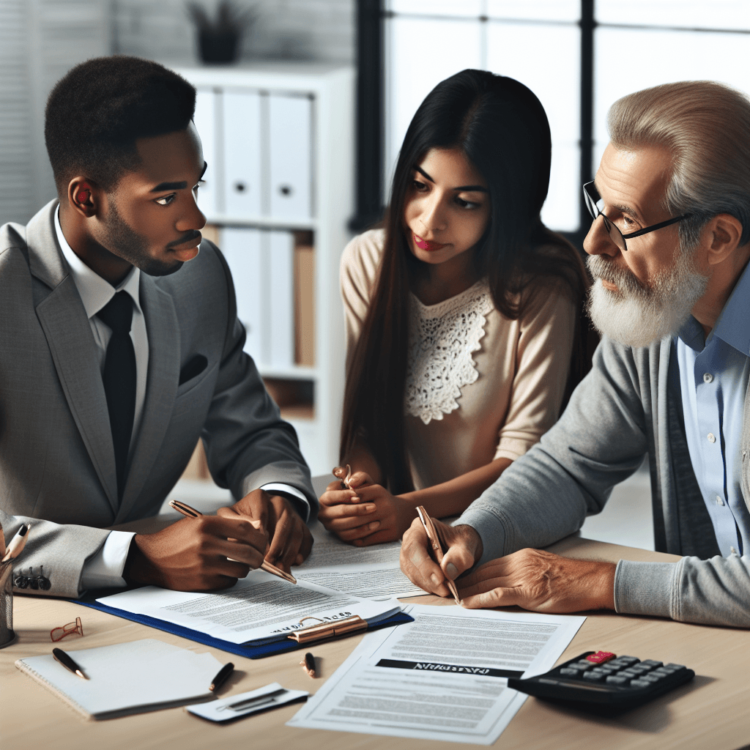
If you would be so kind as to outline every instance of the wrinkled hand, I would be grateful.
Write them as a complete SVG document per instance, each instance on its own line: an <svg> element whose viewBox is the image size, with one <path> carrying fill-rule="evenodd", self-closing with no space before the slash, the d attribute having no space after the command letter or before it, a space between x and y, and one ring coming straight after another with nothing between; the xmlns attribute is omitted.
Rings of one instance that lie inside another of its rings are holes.
<svg viewBox="0 0 750 750"><path fill-rule="evenodd" d="M433 559L428 551L430 547L427 536L421 521L417 517L404 535L400 556L401 569L412 582L424 590L446 598L452 596L445 582L446 578L454 580L473 565L482 555L482 541L475 529L468 525L450 526L433 518L433 522L445 541L446 547L442 564L438 565Z"/></svg>
<svg viewBox="0 0 750 750"><path fill-rule="evenodd" d="M128 583L149 584L177 590L196 591L220 589L232 586L238 578L244 578L250 570L261 566L267 538L248 521L240 518L222 518L215 516L202 516L198 518L185 518L155 534L136 534L131 544L123 574Z"/></svg>
<svg viewBox="0 0 750 750"><path fill-rule="evenodd" d="M354 472L349 481L350 489L345 488L341 481L331 482L320 499L320 510L318 516L325 528L334 533L340 538L357 546L365 546L400 539L416 514L416 506L400 497L392 495L387 489L373 482L370 476L364 472Z"/></svg>
<svg viewBox="0 0 750 750"><path fill-rule="evenodd" d="M226 518L242 518L248 520L254 528L265 535L264 551L266 560L290 573L290 565L299 565L307 558L312 548L313 538L305 522L294 509L291 503L284 497L271 494L261 489L255 489L231 507L220 508L217 512L219 516Z"/></svg>
<svg viewBox="0 0 750 750"><path fill-rule="evenodd" d="M488 608L510 606L519 606L527 610L555 613L567 613L598 609L614 609L614 578L616 565L612 563L569 559L541 550L525 549L510 555L487 562L460 582L459 588L463 606L470 608Z"/></svg>

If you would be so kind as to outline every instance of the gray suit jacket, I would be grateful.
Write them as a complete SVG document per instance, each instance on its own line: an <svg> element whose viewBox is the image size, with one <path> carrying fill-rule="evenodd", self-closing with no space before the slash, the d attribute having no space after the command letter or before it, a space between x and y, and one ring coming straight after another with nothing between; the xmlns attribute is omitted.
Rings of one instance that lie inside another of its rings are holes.
<svg viewBox="0 0 750 750"><path fill-rule="evenodd" d="M304 512L309 521L318 509L308 469L300 453L294 429L280 418L279 410L268 395L251 358L243 352L245 333L237 318L235 296L230 272L220 251L207 240L202 243L198 257L173 275L156 278L142 274L140 292L149 341L147 389L140 428L130 456L130 467L122 501L118 502L114 453L105 395L92 332L82 302L56 240L53 220L56 201L45 206L25 227L11 223L0 228L0 519L7 541L24 520L35 524L18 567L44 569L52 584L50 595L78 597L83 563L100 549L107 536L106 527L154 515L182 473L199 438L203 438L213 479L238 497L268 482L284 482L299 489L309 500ZM180 372L197 355L204 355L208 365L193 377L180 385Z"/></svg>
<svg viewBox="0 0 750 750"><path fill-rule="evenodd" d="M635 471L647 451L650 460L655 541L658 550L687 556L677 563L618 562L615 581L615 604L618 612L664 616L680 621L750 627L750 556L720 557L713 528L691 464L682 418L679 379L672 353L672 340L667 338L648 347L632 349L604 338L596 352L592 370L576 389L562 418L531 451L516 461L456 522L471 524L483 537L483 562L528 547L544 547L579 529L587 515L602 510L614 486ZM750 396L746 393L743 418L742 453L742 493L746 504L750 501Z"/></svg>

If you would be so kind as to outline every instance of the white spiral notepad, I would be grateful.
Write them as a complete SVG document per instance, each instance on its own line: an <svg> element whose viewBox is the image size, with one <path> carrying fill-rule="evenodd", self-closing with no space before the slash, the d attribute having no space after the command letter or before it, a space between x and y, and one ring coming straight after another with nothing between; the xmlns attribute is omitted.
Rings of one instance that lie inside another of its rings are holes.
<svg viewBox="0 0 750 750"><path fill-rule="evenodd" d="M87 719L105 719L164 708L175 707L214 697L208 687L223 664L208 653L198 654L155 639L145 639L137 641L96 648L74 650L66 645L64 649L80 666L89 679L84 680L64 668L51 654L21 659L15 662L16 667L48 689Z"/></svg>

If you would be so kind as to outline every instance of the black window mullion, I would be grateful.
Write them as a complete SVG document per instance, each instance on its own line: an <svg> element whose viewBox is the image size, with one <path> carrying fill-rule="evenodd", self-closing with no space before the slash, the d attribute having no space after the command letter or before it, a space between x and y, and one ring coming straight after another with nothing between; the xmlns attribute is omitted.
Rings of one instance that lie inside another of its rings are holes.
<svg viewBox="0 0 750 750"><path fill-rule="evenodd" d="M362 231L381 219L383 212L384 119L385 64L384 47L384 0L357 0L357 71L356 116L356 212L350 221L350 230L357 232Z"/></svg>

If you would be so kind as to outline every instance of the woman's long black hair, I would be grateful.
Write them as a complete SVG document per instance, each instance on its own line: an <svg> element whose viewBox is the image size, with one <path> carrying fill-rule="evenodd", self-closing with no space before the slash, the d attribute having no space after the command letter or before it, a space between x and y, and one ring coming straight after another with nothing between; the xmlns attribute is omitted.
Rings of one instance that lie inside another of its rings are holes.
<svg viewBox="0 0 750 750"><path fill-rule="evenodd" d="M431 149L459 149L483 176L489 188L490 217L486 231L473 251L477 277L487 277L495 308L508 319L518 319L530 298L524 291L529 283L545 277L554 283L562 278L578 302L587 284L583 264L575 249L543 225L539 216L548 191L551 157L551 136L546 114L538 98L521 82L484 71L467 69L439 83L420 105L406 133L394 174L390 205L385 218L385 243L379 275L364 324L347 373L341 441L341 461L352 455L356 444L368 449L382 472L381 482L396 494L414 488L404 446L404 394L407 369L409 294L420 262L411 254L404 225L404 210L415 168ZM549 245L558 245L559 252L549 252Z"/></svg>

